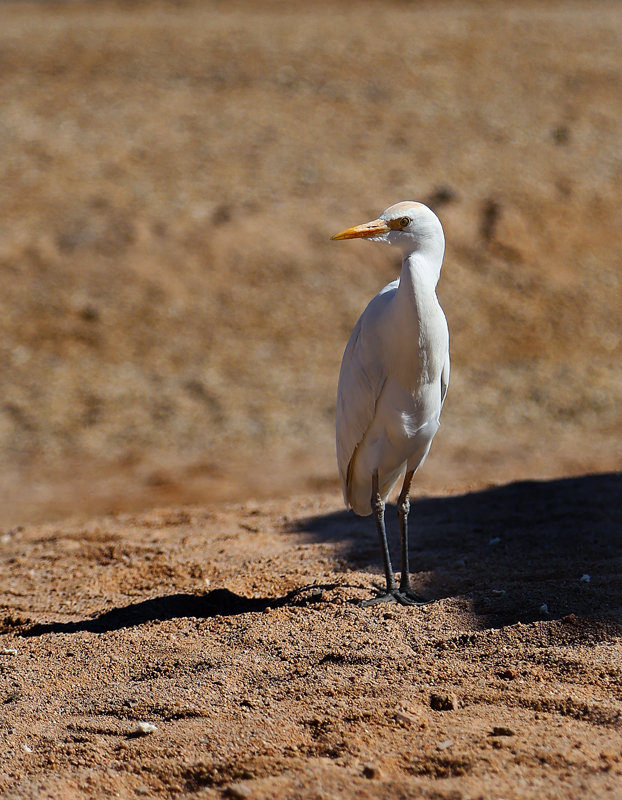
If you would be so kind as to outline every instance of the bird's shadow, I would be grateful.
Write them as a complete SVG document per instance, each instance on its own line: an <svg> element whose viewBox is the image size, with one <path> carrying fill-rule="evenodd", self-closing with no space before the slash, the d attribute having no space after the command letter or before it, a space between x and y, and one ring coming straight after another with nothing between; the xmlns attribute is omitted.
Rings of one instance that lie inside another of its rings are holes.
<svg viewBox="0 0 622 800"><path fill-rule="evenodd" d="M622 474L612 473L554 480L519 482L456 496L417 499L411 503L411 565L416 590L433 600L459 596L468 598L471 618L477 617L482 628L574 614L622 622ZM21 630L22 636L39 636L47 633L106 632L153 622L185 617L207 618L258 612L271 608L315 602L322 593L347 585L347 577L342 584L302 586L280 597L246 598L223 588L201 595L183 593L158 597L114 609L87 620L38 624ZM356 517L352 512L342 511L295 520L289 526L290 533L311 542L336 543L344 575L353 569L371 571L370 583L383 574L373 520ZM397 524L394 506L387 510L387 523L394 552Z"/></svg>
<svg viewBox="0 0 622 800"><path fill-rule="evenodd" d="M168 620L187 617L206 618L237 615L254 612L260 612L285 606L302 606L311 603L325 591L336 588L337 584L314 584L297 588L280 597L272 598L265 597L249 598L236 594L225 588L217 589L202 595L181 593L152 598L125 606L114 608L94 618L71 622L38 623L21 631L21 635L26 637L39 636L50 633L75 633L80 632L103 633L141 625L150 622Z"/></svg>
<svg viewBox="0 0 622 800"><path fill-rule="evenodd" d="M486 627L574 614L606 617L622 622L622 473L609 473L543 481L522 481L457 496L424 498L411 501L410 523L410 563L416 590L432 600L466 595L471 609ZM373 520L357 518L352 512L339 512L297 521L293 529L306 532L313 541L340 541L340 554L350 568L371 569L382 575L381 559ZM398 552L396 511L394 506L387 509L387 526L393 554Z"/></svg>

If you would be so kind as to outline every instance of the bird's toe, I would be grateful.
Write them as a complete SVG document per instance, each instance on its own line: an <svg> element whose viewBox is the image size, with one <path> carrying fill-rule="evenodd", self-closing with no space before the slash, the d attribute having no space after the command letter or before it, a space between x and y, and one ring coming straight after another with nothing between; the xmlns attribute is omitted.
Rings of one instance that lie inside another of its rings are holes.
<svg viewBox="0 0 622 800"><path fill-rule="evenodd" d="M422 598L413 591L409 590L403 591L396 588L377 595L374 597L363 601L358 605L363 608L383 603L395 603L407 606L415 606L424 605L430 602Z"/></svg>
<svg viewBox="0 0 622 800"><path fill-rule="evenodd" d="M425 598L413 590L413 589L409 587L404 589L400 588L400 594L409 600L409 605L427 605L433 601Z"/></svg>

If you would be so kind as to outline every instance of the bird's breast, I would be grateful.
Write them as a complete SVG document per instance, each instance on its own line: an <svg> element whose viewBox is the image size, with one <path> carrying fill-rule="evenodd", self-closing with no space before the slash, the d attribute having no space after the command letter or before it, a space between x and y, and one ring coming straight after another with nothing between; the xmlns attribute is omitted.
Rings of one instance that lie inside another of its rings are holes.
<svg viewBox="0 0 622 800"><path fill-rule="evenodd" d="M385 387L377 409L377 418L384 422L384 434L395 447L400 443L406 444L406 453L410 447L407 443L420 438L432 438L438 429L440 413L440 389L429 384L417 386L415 391L411 388L403 386L398 382L394 380Z"/></svg>

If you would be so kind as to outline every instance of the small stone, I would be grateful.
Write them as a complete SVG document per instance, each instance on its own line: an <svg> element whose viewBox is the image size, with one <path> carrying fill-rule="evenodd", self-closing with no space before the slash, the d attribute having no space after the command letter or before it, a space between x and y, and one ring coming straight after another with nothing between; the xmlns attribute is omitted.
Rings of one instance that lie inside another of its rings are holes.
<svg viewBox="0 0 622 800"><path fill-rule="evenodd" d="M457 698L452 694L445 694L433 693L430 698L430 706L433 710L444 711L456 710L458 706Z"/></svg>
<svg viewBox="0 0 622 800"><path fill-rule="evenodd" d="M254 792L253 788L244 783L239 783L235 784L232 784L225 789L225 797L234 798L234 800L246 800L254 795Z"/></svg>
<svg viewBox="0 0 622 800"><path fill-rule="evenodd" d="M501 670L497 672L497 676L504 679L508 680L512 680L519 676L515 669L509 667Z"/></svg>
<svg viewBox="0 0 622 800"><path fill-rule="evenodd" d="M153 733L158 730L157 726L152 723L144 721L139 721L136 726L136 734L143 736Z"/></svg>
<svg viewBox="0 0 622 800"><path fill-rule="evenodd" d="M28 745L27 744L23 744L22 747L24 752L29 753L33 753L33 749Z"/></svg>
<svg viewBox="0 0 622 800"><path fill-rule="evenodd" d="M405 713L401 712L396 712L394 716L395 721L399 723L399 724L403 726L408 727L412 726L416 721L413 717Z"/></svg>
<svg viewBox="0 0 622 800"><path fill-rule="evenodd" d="M539 611L542 613L548 615L549 613L548 605L545 603L544 603L540 606Z"/></svg>
<svg viewBox="0 0 622 800"><path fill-rule="evenodd" d="M580 579L580 583L581 582L589 583L591 580L591 578L589 574L583 574Z"/></svg>
<svg viewBox="0 0 622 800"><path fill-rule="evenodd" d="M490 539L488 543L490 545L496 545L500 543L501 542L501 538L499 537L494 537Z"/></svg>
<svg viewBox="0 0 622 800"><path fill-rule="evenodd" d="M490 734L490 735L494 737L505 736L514 736L515 732L511 728L503 726L494 726Z"/></svg>
<svg viewBox="0 0 622 800"><path fill-rule="evenodd" d="M17 649L13 648L2 648L4 649L0 650L0 654L5 655L17 655L18 651Z"/></svg>
<svg viewBox="0 0 622 800"><path fill-rule="evenodd" d="M447 749L453 745L453 740L447 739L449 740L445 740L437 745L437 749L439 750L443 750Z"/></svg>

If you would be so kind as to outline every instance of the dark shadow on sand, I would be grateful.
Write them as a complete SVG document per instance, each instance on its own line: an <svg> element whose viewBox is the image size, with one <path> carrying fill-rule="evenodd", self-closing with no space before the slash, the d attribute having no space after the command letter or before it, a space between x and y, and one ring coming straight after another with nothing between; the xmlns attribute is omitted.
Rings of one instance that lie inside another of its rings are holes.
<svg viewBox="0 0 622 800"><path fill-rule="evenodd" d="M50 633L62 634L82 632L103 633L136 626L148 623L188 617L205 618L236 615L252 612L259 612L288 605L304 605L312 601L325 590L334 589L335 585L311 585L298 588L279 598L248 598L236 594L226 589L216 589L204 595L184 594L167 595L112 609L94 618L72 622L38 623L20 632L24 637L39 636Z"/></svg>
<svg viewBox="0 0 622 800"><path fill-rule="evenodd" d="M560 617L570 614L606 617L622 622L622 473L608 473L544 481L523 481L458 496L412 499L410 516L411 566L416 590L431 600L466 595L474 612L482 617L482 624L492 626ZM346 511L296 521L291 529L306 532L312 541L340 541L340 555L354 568L373 571L375 580L382 580L381 560L373 518L360 518ZM399 565L396 508L387 509L387 527L396 570Z"/></svg>

